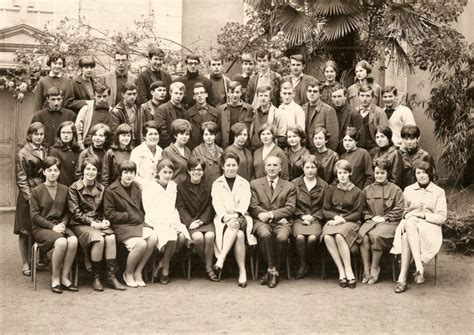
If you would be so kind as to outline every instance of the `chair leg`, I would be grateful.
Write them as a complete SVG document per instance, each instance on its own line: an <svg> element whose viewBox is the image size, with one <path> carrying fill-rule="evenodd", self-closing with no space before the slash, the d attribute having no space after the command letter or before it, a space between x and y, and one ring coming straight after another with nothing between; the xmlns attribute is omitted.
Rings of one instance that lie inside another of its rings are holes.
<svg viewBox="0 0 474 335"><path fill-rule="evenodd" d="M75 266L74 281L74 286L77 287L78 285L79 269L79 262L76 258L75 262Z"/></svg>
<svg viewBox="0 0 474 335"><path fill-rule="evenodd" d="M397 279L396 277L397 275L396 258L396 256L392 256L394 257L391 257L392 276L392 281L395 283Z"/></svg>
<svg viewBox="0 0 474 335"><path fill-rule="evenodd" d="M31 249L32 257L31 272L31 279L33 283L34 289L35 292L37 287L37 282L36 278L37 274L37 270L38 252L38 245L35 243L34 243Z"/></svg>
<svg viewBox="0 0 474 335"><path fill-rule="evenodd" d="M254 269L255 274L255 278L257 281L259 274L259 254L258 250L256 250L255 255L255 271Z"/></svg>
<svg viewBox="0 0 474 335"><path fill-rule="evenodd" d="M291 278L291 262L290 258L291 246L291 241L289 237L286 253L286 261L287 279L290 280Z"/></svg>
<svg viewBox="0 0 474 335"><path fill-rule="evenodd" d="M321 245L321 253L320 251L321 257L321 279L324 280L326 279L326 259L327 261L326 254L326 250L325 246Z"/></svg>
<svg viewBox="0 0 474 335"><path fill-rule="evenodd" d="M435 270L434 268L435 276L435 284L437 287L439 283L438 274L438 265L437 263L438 259L438 255L435 255L434 266Z"/></svg>
<svg viewBox="0 0 474 335"><path fill-rule="evenodd" d="M249 246L249 250L250 264L252 280L255 281L256 281L255 269L254 260L254 255L255 251L254 246Z"/></svg>
<svg viewBox="0 0 474 335"><path fill-rule="evenodd" d="M187 278L185 278L189 281L191 278L191 265L192 257L192 247L189 247L187 251Z"/></svg>

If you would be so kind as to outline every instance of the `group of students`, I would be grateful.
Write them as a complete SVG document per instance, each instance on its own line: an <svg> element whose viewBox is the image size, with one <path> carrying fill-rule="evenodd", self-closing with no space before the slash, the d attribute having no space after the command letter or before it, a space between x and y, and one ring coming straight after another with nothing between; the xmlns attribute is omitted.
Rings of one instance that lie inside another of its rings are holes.
<svg viewBox="0 0 474 335"><path fill-rule="evenodd" d="M226 103L214 108L208 101L210 91L216 96L222 91L205 82L196 82L199 59L191 55L186 60L188 67L187 79L173 82L153 81L150 86L151 99L136 107L137 85L131 82L122 83L122 100L112 109L108 103L110 88L101 84L94 85L94 100L85 101L77 114L62 107L64 99L61 89L55 86L48 89L45 108L35 113L27 132L27 142L18 153L17 168L18 197L14 229L19 238L24 274L31 275L27 244L31 235L43 254L52 257L52 292L78 291L68 278L79 244L84 254L86 267L93 277L92 289L102 291L102 265L106 265L106 284L118 290L126 289L116 278L117 243L122 243L129 252L122 278L125 285L131 287L146 286L141 273L156 248L161 258L154 275L163 284L168 284L170 259L185 245L192 246L203 262L208 279L219 281L228 254L232 249L239 269L238 285L247 287L245 260L246 245L258 245L268 268L260 283L273 289L279 283L279 265L289 246L294 244L298 257L297 280L305 276L317 241L324 242L338 269L340 287L356 288L356 282L351 263L351 250L360 249L364 271L362 283L373 284L379 280L381 254L386 251L401 255L401 270L395 291L404 292L407 287L407 276L412 257L416 265L415 284L424 283L424 265L439 251L442 242L441 225L446 220L446 198L443 190L434 184L435 172L432 156L419 147L420 132L408 107L396 105L396 88L379 86L369 80L370 66L364 60L356 65L356 83L347 89L336 82L337 65L329 60L323 71L326 81L318 81L302 73L304 59L298 55L291 57L291 76L284 79L269 69L270 53L256 54L258 73L224 81ZM193 106L183 108L191 79ZM242 56L243 64L253 62L253 57ZM385 109L377 107L383 97Z"/></svg>

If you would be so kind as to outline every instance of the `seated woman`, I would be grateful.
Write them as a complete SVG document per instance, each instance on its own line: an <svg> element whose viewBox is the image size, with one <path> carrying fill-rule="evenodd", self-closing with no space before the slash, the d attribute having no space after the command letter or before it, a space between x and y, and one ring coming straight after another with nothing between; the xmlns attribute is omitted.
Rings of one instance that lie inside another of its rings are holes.
<svg viewBox="0 0 474 335"><path fill-rule="evenodd" d="M358 231L363 208L363 196L362 191L351 182L352 168L351 164L345 160L339 160L335 166L335 172L338 181L337 185L329 187L325 195L323 209L323 216L327 221L323 228L321 238L325 243L327 248L337 267L339 274L339 283L342 288L348 287L356 288L356 281L351 262L351 248L355 242L358 236Z"/></svg>
<svg viewBox="0 0 474 335"><path fill-rule="evenodd" d="M158 265L157 272L152 275L159 276L160 283L165 285L169 283L169 267L172 256L180 250L186 240L192 240L185 225L181 223L179 214L176 208L177 188L176 182L172 181L174 170L174 164L168 159L163 159L157 164L156 180L142 185L142 192L143 204L145 211L145 222L153 227L158 236L158 242L157 249L164 254Z"/></svg>
<svg viewBox="0 0 474 335"><path fill-rule="evenodd" d="M106 219L109 220L119 243L123 243L129 252L123 277L125 284L130 287L146 286L143 280L142 275L143 270L157 243L157 236L153 229L144 223L144 218L145 214L142 202L141 192L138 186L134 181L136 176L137 167L134 162L127 160L118 164L118 173L119 177L105 190L104 197L104 214Z"/></svg>
<svg viewBox="0 0 474 335"><path fill-rule="evenodd" d="M205 175L206 181L211 185L221 174L221 157L223 153L223 149L216 145L216 137L218 130L218 126L215 122L209 121L203 123L201 128L202 132L202 136L203 142L195 148L192 153L191 157L199 158L203 160L206 164Z"/></svg>
<svg viewBox="0 0 474 335"><path fill-rule="evenodd" d="M404 188L417 182L415 174L415 165L422 161L428 162L433 170L433 176L436 176L435 166L433 158L430 154L419 146L419 142L421 134L420 129L414 125L404 125L401 130L401 135L403 143L402 147L400 149L403 161L402 184L403 188Z"/></svg>
<svg viewBox="0 0 474 335"><path fill-rule="evenodd" d="M191 125L188 120L180 119L176 119L171 124L171 130L170 135L174 142L164 149L162 155L173 163L174 169L173 180L177 183L187 178L187 162L189 161L191 154L190 149L186 145L189 141L190 137Z"/></svg>
<svg viewBox="0 0 474 335"><path fill-rule="evenodd" d="M76 180L82 179L82 171L83 161L87 158L96 158L100 164L98 172L98 180L100 180L101 174L101 169L105 154L108 148L109 140L111 133L109 126L105 124L99 123L92 127L90 131L91 135L91 140L92 142L89 147L82 151L80 154L76 164Z"/></svg>
<svg viewBox="0 0 474 335"><path fill-rule="evenodd" d="M351 164L353 173L352 172L351 179L356 187L362 189L370 184L374 181L372 164L372 160L369 153L365 149L357 147L357 143L359 139L359 133L356 128L351 127L347 127L343 141L343 145L346 151L345 153L341 155L341 159L346 160Z"/></svg>
<svg viewBox="0 0 474 335"><path fill-rule="evenodd" d="M61 293L65 290L72 291L78 291L77 287L73 286L69 278L71 269L77 250L77 239L73 232L68 228L69 219L69 215L66 202L68 190L66 186L59 183L57 181L60 174L61 164L58 158L54 157L46 157L43 162L43 173L46 178L45 182L36 187L31 190L30 205L30 209L32 224L32 234L40 249L44 254L52 249L52 270L51 289L53 293Z"/></svg>
<svg viewBox="0 0 474 335"><path fill-rule="evenodd" d="M296 275L296 279L300 279L304 277L308 270L307 257L313 257L314 250L316 242L321 234L322 227L321 223L322 219L322 210L324 199L324 195L328 186L326 182L317 176L319 164L315 155L307 155L302 157L302 166L304 175L292 181L296 185L297 194L296 209L294 214L293 227L293 234L295 238L297 251L299 259L299 267Z"/></svg>
<svg viewBox="0 0 474 335"><path fill-rule="evenodd" d="M50 149L47 155L57 157L60 161L61 165L61 169L58 182L69 187L75 180L75 169L80 153L80 147L78 144L78 139L77 130L74 123L71 121L64 121L59 126L57 131L56 142Z"/></svg>
<svg viewBox="0 0 474 335"><path fill-rule="evenodd" d="M229 152L233 153L239 157L239 164L237 174L242 177L248 181L252 180L253 172L253 163L252 154L249 149L245 147L247 143L248 137L248 133L247 126L243 123L238 122L231 127L231 131L234 136L234 143L229 146L225 149L224 153Z"/></svg>
<svg viewBox="0 0 474 335"><path fill-rule="evenodd" d="M186 226L192 239L194 249L200 258L204 261L206 273L211 281L218 281L218 278L212 269L212 264L214 253L214 241L215 235L212 221L214 217L214 211L212 207L211 190L211 186L204 177L207 163L199 158L191 158L188 162L187 166L189 177L180 183L177 188L178 189L176 206L178 210L181 220Z"/></svg>
<svg viewBox="0 0 474 335"><path fill-rule="evenodd" d="M282 167L281 178L288 180L288 161L287 156L283 150L275 143L276 130L275 126L267 123L264 123L257 132L263 145L254 152L253 157L253 178L257 179L265 176L264 161L267 156L275 156L280 158L282 162Z"/></svg>
<svg viewBox="0 0 474 335"><path fill-rule="evenodd" d="M388 127L378 127L376 131L375 140L377 146L371 151L371 155L373 160L381 158L389 162L391 167L390 180L398 186L401 187L402 185L402 179L403 161L402 156L399 150L393 145L392 139L393 131Z"/></svg>
<svg viewBox="0 0 474 335"><path fill-rule="evenodd" d="M313 143L316 149L313 154L315 155L320 165L318 169L318 176L320 177L329 184L332 184L335 178L334 167L339 158L338 154L334 151L326 147L329 141L330 135L326 128L319 126L314 129Z"/></svg>
<svg viewBox="0 0 474 335"><path fill-rule="evenodd" d="M412 257L414 261L416 269L414 276L414 280L415 284L421 284L425 282L424 273L424 264L427 264L439 251L443 242L442 233L442 224L446 221L447 215L447 205L445 191L433 183L434 174L433 173L434 169L428 162L422 161L415 164L415 175L417 182L405 188L404 192L405 202L405 209L402 220L396 229L393 247L391 252L395 254L401 254L401 268L395 291L397 293L401 293L407 290L407 276Z"/></svg>
<svg viewBox="0 0 474 335"><path fill-rule="evenodd" d="M137 168L136 175L137 175L136 180L140 186L142 182L154 180L156 173L156 166L162 158L162 149L158 144L160 138L159 133L159 127L156 121L148 121L143 124L142 134L145 140L131 151L130 160L136 164Z"/></svg>
<svg viewBox="0 0 474 335"><path fill-rule="evenodd" d="M85 253L90 253L93 280L92 285L93 290L98 291L103 291L103 287L100 279L101 267L101 263L105 253L105 258L107 265L107 284L111 287L118 290L125 290L125 287L119 283L115 276L116 264L116 243L114 231L110 227L110 222L104 218L103 211L103 199L105 187L97 181L98 172L100 164L96 157L90 157L83 159L81 169L82 179L78 180L69 187L68 198L68 204L69 210L72 215L71 225L72 229L78 237L81 246Z"/></svg>
<svg viewBox="0 0 474 335"><path fill-rule="evenodd" d="M23 265L22 272L24 276L31 276L31 271L29 261L29 241L31 237L32 227L30 213L30 204L31 190L35 187L41 184L44 180L44 176L42 168L43 160L46 156L47 150L43 145L45 133L44 125L40 122L34 122L27 128L26 143L19 151L16 158L16 183L18 188L16 206L14 228L14 234L18 234L19 247Z"/></svg>
<svg viewBox="0 0 474 335"><path fill-rule="evenodd" d="M377 158L374 162L374 168L375 182L363 189L363 193L365 200L363 215L364 222L359 230L359 236L360 250L363 264L364 272L362 280L362 284L375 284L378 280L380 272L380 260L384 251L389 251L392 245L396 227L400 220L403 212L404 199L402 190L396 185L390 181L391 169L391 162L382 158Z"/></svg>
<svg viewBox="0 0 474 335"><path fill-rule="evenodd" d="M101 178L100 182L106 187L110 185L119 177L118 170L118 165L122 162L130 159L130 156L132 148L132 128L127 124L120 124L114 132L113 143L110 149L106 152L102 166Z"/></svg>
<svg viewBox="0 0 474 335"><path fill-rule="evenodd" d="M303 157L310 154L308 149L304 147L306 136L303 129L300 126L297 125L293 126L289 126L287 130L287 138L288 148L286 152L288 163L288 168L289 180L293 180L303 175L303 162L302 164Z"/></svg>
<svg viewBox="0 0 474 335"><path fill-rule="evenodd" d="M249 182L238 174L239 164L240 157L231 152L225 152L222 157L223 175L216 180L213 184L211 193L213 207L216 213L214 220L214 224L216 233L215 250L217 260L213 268L215 273L219 276L222 272L223 266L229 251L233 248L235 257L239 270L239 274L238 285L244 289L247 285L247 278L245 264L245 238L246 234L249 244L256 244L256 239L251 233L253 226L253 222L251 217L247 213L250 204L251 194Z"/></svg>

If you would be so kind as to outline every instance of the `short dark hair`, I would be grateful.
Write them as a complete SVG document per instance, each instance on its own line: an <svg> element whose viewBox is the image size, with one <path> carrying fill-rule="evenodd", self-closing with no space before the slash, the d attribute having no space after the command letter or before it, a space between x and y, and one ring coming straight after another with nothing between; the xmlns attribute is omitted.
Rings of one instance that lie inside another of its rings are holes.
<svg viewBox="0 0 474 335"><path fill-rule="evenodd" d="M413 172L416 176L416 169L419 169L425 171L428 175L430 179L430 181L433 181L434 179L434 168L431 164L430 162L423 160L418 162L414 165Z"/></svg>
<svg viewBox="0 0 474 335"><path fill-rule="evenodd" d="M318 170L319 166L320 168L320 163L315 155L303 155L302 158L301 163L302 165L300 166L304 167L306 163L310 162L314 164Z"/></svg>
<svg viewBox="0 0 474 335"><path fill-rule="evenodd" d="M256 52L256 59L261 58L265 58L266 56L268 60L271 60L271 52L268 50L260 50Z"/></svg>
<svg viewBox="0 0 474 335"><path fill-rule="evenodd" d="M61 132L63 128L67 127L71 127L71 130L73 134L73 137L71 142L69 146L73 151L79 151L78 138L77 128L76 127L74 122L70 121L63 121L59 126L56 132L56 137L55 146L61 148L65 145L64 144L61 139Z"/></svg>
<svg viewBox="0 0 474 335"><path fill-rule="evenodd" d="M305 66L305 59L303 55L299 54L295 54L295 55L290 56L290 61L293 60L298 61L296 62L301 62L303 66L304 64Z"/></svg>
<svg viewBox="0 0 474 335"><path fill-rule="evenodd" d="M32 141L32 135L36 133L37 131L41 129L45 129L45 128L44 124L38 121L30 124L28 127L26 135L26 141L31 143Z"/></svg>
<svg viewBox="0 0 474 335"><path fill-rule="evenodd" d="M362 93L360 92L365 93L371 91L371 95L374 96L374 92L372 88L372 86L368 85L362 85L359 89L358 94Z"/></svg>
<svg viewBox="0 0 474 335"><path fill-rule="evenodd" d="M224 61L223 63L223 58L219 55L214 55L216 56L212 56L209 60L209 64L210 66L213 61L215 62L220 61L223 65Z"/></svg>
<svg viewBox="0 0 474 335"><path fill-rule="evenodd" d="M85 158L81 163L80 170L83 174L85 167L89 164L95 166L99 173L101 165L101 164L98 157L94 155L95 156Z"/></svg>
<svg viewBox="0 0 474 335"><path fill-rule="evenodd" d="M339 83L337 84L336 84L332 87L331 92L332 93L333 93L337 91L342 89L343 91L344 96L346 96L347 98L348 93L347 88L341 84Z"/></svg>
<svg viewBox="0 0 474 335"><path fill-rule="evenodd" d="M56 165L60 170L61 166L61 161L56 157L52 156L48 156L44 158L42 162L42 167L44 171L54 165Z"/></svg>
<svg viewBox="0 0 474 335"><path fill-rule="evenodd" d="M142 134L144 137L146 136L149 129L155 129L159 132L160 129L158 124L156 121L152 120L145 122L142 127Z"/></svg>
<svg viewBox="0 0 474 335"><path fill-rule="evenodd" d="M107 91L110 96L110 88L104 84L98 83L94 85L94 89L95 93L101 94Z"/></svg>
<svg viewBox="0 0 474 335"><path fill-rule="evenodd" d="M79 59L79 67L82 68L87 66L96 67L96 63L93 57L89 56L84 56Z"/></svg>
<svg viewBox="0 0 474 335"><path fill-rule="evenodd" d="M240 86L242 89L242 84L240 82L236 81L231 81L227 86L227 91L233 92L236 88Z"/></svg>
<svg viewBox="0 0 474 335"><path fill-rule="evenodd" d="M163 169L166 167L170 168L174 173L175 169L174 163L169 159L165 158L158 162L156 169L156 175L158 178L158 173Z"/></svg>
<svg viewBox="0 0 474 335"><path fill-rule="evenodd" d="M66 60L65 56L59 53L54 53L49 56L47 61L46 64L47 66L51 66L51 63L54 62L55 62L59 59L61 59L63 62L63 68L66 67Z"/></svg>
<svg viewBox="0 0 474 335"><path fill-rule="evenodd" d="M404 125L401 130L401 137L402 139L415 138L420 138L421 134L421 132L419 128L417 126L413 125Z"/></svg>
<svg viewBox="0 0 474 335"><path fill-rule="evenodd" d="M350 162L346 160L342 159L337 161L334 167L334 174L337 175L337 170L340 169L344 170L350 173L352 173L353 168Z"/></svg>
<svg viewBox="0 0 474 335"><path fill-rule="evenodd" d="M130 160L125 160L121 162L119 162L118 167L119 176L121 176L124 171L130 172L134 172L136 175L137 169L136 163Z"/></svg>
<svg viewBox="0 0 474 335"><path fill-rule="evenodd" d="M287 126L287 135L289 130L290 131L291 131L297 135L301 140L300 144L303 146L305 145L306 135L304 130L301 126L297 125Z"/></svg>
<svg viewBox="0 0 474 335"><path fill-rule="evenodd" d="M205 85L201 82L196 82L193 86L193 92L194 94L194 89L199 88L204 88L205 92L208 93L208 91Z"/></svg>
<svg viewBox="0 0 474 335"><path fill-rule="evenodd" d="M348 136L357 142L359 142L360 136L358 129L354 127L347 127L344 133L344 137L347 136Z"/></svg>
<svg viewBox="0 0 474 335"><path fill-rule="evenodd" d="M152 56L156 56L164 58L165 56L165 55L162 49L153 47L148 50L148 58L150 59L154 57Z"/></svg>
<svg viewBox="0 0 474 335"><path fill-rule="evenodd" d="M62 96L63 93L61 89L57 87L52 87L47 90L46 98L48 98L54 96Z"/></svg>
<svg viewBox="0 0 474 335"><path fill-rule="evenodd" d="M196 54L189 54L186 56L185 63L187 64L189 60L195 60L199 62L197 63L200 63L200 59L198 55Z"/></svg>
<svg viewBox="0 0 474 335"><path fill-rule="evenodd" d="M102 129L104 130L104 134L106 138L106 143L107 143L109 139L111 134L111 130L109 126L105 124L101 123L97 123L99 124L94 125L90 130L91 137L96 134L96 132Z"/></svg>
<svg viewBox="0 0 474 335"><path fill-rule="evenodd" d="M276 127L272 124L268 123L264 123L258 130L258 135L260 138L261 133L266 130L269 130L272 134L272 138L273 140L276 136Z"/></svg>
<svg viewBox="0 0 474 335"><path fill-rule="evenodd" d="M316 87L320 88L321 83L317 80L315 79L313 79L308 82L306 90L307 89L310 87Z"/></svg>
<svg viewBox="0 0 474 335"><path fill-rule="evenodd" d="M118 149L120 148L119 137L121 134L128 134L132 135L133 134L133 130L131 126L125 123L121 123L116 129L113 135L113 144L112 148L114 149ZM126 151L131 151L132 149L132 138L130 142L125 148Z"/></svg>
<svg viewBox="0 0 474 335"><path fill-rule="evenodd" d="M240 159L239 156L232 152L224 152L222 156L221 155L221 160L222 166L224 165L227 159L234 159L237 163L238 164L240 163Z"/></svg>
<svg viewBox="0 0 474 335"><path fill-rule="evenodd" d="M154 91L156 89L160 87L162 87L166 89L167 88L165 83L162 81L154 81L150 86L150 91Z"/></svg>
<svg viewBox="0 0 474 335"><path fill-rule="evenodd" d="M201 165L202 169L205 170L206 166L206 161L198 157L191 157L187 163L187 170L189 171L199 165Z"/></svg>
<svg viewBox="0 0 474 335"><path fill-rule="evenodd" d="M127 58L128 60L129 56L129 52L122 48L118 48L114 50L114 59L117 54L121 55L125 55Z"/></svg>
<svg viewBox="0 0 474 335"><path fill-rule="evenodd" d="M239 122L232 125L231 129L232 135L233 133L236 138L242 131L247 130L247 125L246 127L245 123Z"/></svg>
<svg viewBox="0 0 474 335"><path fill-rule="evenodd" d="M135 83L131 82L127 82L123 85L122 89L122 93L126 93L124 92L129 91L137 90L137 87Z"/></svg>
<svg viewBox="0 0 474 335"><path fill-rule="evenodd" d="M330 133L325 127L320 126L316 126L314 129L313 135L313 139L314 139L314 135L318 134L318 133L322 132L325 137L326 143L328 143L331 134Z"/></svg>

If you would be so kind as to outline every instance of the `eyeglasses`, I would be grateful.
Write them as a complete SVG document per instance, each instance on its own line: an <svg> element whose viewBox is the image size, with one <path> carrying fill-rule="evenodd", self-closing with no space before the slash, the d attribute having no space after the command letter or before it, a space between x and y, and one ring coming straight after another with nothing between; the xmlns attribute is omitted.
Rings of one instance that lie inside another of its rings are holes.
<svg viewBox="0 0 474 335"><path fill-rule="evenodd" d="M206 92L195 92L194 95L202 95L206 94Z"/></svg>
<svg viewBox="0 0 474 335"><path fill-rule="evenodd" d="M195 66L199 64L199 62L195 61L189 61L188 60L187 65Z"/></svg>
<svg viewBox="0 0 474 335"><path fill-rule="evenodd" d="M318 93L321 91L317 90L313 90L309 89L306 91L309 93Z"/></svg>
<svg viewBox="0 0 474 335"><path fill-rule="evenodd" d="M69 135L74 133L71 131L62 131L59 133L64 134L69 134Z"/></svg>

